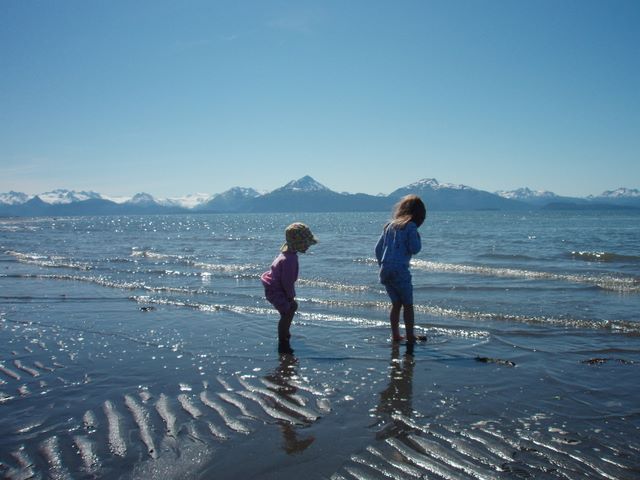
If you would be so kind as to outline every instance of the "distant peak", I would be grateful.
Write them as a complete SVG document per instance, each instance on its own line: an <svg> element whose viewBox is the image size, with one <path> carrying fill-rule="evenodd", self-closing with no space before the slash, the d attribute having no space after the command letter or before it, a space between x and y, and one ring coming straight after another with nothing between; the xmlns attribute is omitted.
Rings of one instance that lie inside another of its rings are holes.
<svg viewBox="0 0 640 480"><path fill-rule="evenodd" d="M609 190L602 193L599 197L612 198L635 198L640 197L640 192L638 189L634 189L622 187L615 190Z"/></svg>
<svg viewBox="0 0 640 480"><path fill-rule="evenodd" d="M523 187L510 191L500 191L494 192L498 195L504 198L517 200L534 199L553 198L558 196L555 193L547 191L533 190L527 187Z"/></svg>
<svg viewBox="0 0 640 480"><path fill-rule="evenodd" d="M78 191L63 189L56 189L49 192L39 194L40 199L46 203L53 204L65 204L82 201L90 199L98 199L102 198L100 194L92 191Z"/></svg>
<svg viewBox="0 0 640 480"><path fill-rule="evenodd" d="M156 200L159 204L166 206L186 208L191 209L195 208L200 205L205 203L212 199L213 195L206 193L197 193L193 194L188 194L184 196L180 197L175 197Z"/></svg>
<svg viewBox="0 0 640 480"><path fill-rule="evenodd" d="M139 193L133 196L127 203L135 204L140 205L146 205L155 204L156 202L155 198L151 195L143 192L144 193Z"/></svg>
<svg viewBox="0 0 640 480"><path fill-rule="evenodd" d="M6 193L0 193L0 203L12 205L17 205L25 203L32 197L22 192L11 191Z"/></svg>
<svg viewBox="0 0 640 480"><path fill-rule="evenodd" d="M292 181L286 184L282 189L288 190L303 191L326 191L330 189L318 182L310 176L307 175L299 179Z"/></svg>
<svg viewBox="0 0 640 480"><path fill-rule="evenodd" d="M259 192L252 188L247 187L243 187L235 186L237 187L233 187L222 194L229 194L240 195L244 196L251 197L259 196L261 194Z"/></svg>
<svg viewBox="0 0 640 480"><path fill-rule="evenodd" d="M412 187L421 187L428 186L434 188L438 187L440 185L437 179L433 178L425 178L420 180L409 185L407 186Z"/></svg>
<svg viewBox="0 0 640 480"><path fill-rule="evenodd" d="M229 189L222 193L213 196L212 200L216 199L219 201L240 201L254 198L260 196L259 192L252 188L235 186Z"/></svg>
<svg viewBox="0 0 640 480"><path fill-rule="evenodd" d="M441 184L434 178L425 178L409 185L403 188L411 190L417 190L425 188L429 188L435 190L445 189L464 190L471 190L472 188L465 185L459 185L448 183Z"/></svg>

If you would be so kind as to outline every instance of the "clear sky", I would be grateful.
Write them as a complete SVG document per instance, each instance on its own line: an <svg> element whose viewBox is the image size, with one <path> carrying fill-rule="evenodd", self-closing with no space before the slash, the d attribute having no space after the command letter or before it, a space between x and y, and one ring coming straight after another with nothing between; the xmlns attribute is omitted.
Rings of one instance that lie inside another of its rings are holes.
<svg viewBox="0 0 640 480"><path fill-rule="evenodd" d="M492 191L527 187L550 190L561 195L589 195L620 187L640 188L640 0L415 0L167 1L163 0L55 1L7 0L0 1L0 192L15 190L33 194L59 188L92 190L109 195L129 195L144 191L163 198L191 193L218 193L238 185L267 191L307 174L336 191L384 193L426 177Z"/></svg>

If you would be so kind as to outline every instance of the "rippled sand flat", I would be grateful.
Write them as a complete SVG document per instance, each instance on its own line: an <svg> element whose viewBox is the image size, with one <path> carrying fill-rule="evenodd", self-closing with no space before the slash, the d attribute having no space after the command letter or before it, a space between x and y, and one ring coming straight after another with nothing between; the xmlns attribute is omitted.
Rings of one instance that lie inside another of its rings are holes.
<svg viewBox="0 0 640 480"><path fill-rule="evenodd" d="M268 329L252 329L252 323L275 324L274 316L259 317L225 311L202 313L168 305L143 313L135 301L90 301L92 311L65 318L63 300L46 308L46 313L31 312L31 321L13 319L11 313L2 315L0 341L10 349L3 354L2 363L2 469L7 478L55 477L139 478L186 475L195 478L275 478L284 473L311 478L515 478L633 478L639 474L636 400L614 395L615 383L627 384L637 378L638 364L607 363L596 365L581 362L582 355L567 357L502 346L503 339L425 328L431 340L414 348L389 344L386 329L379 326L350 326L326 347L316 340L324 327L313 322L294 329L295 356L277 356ZM595 375L607 383L607 393L585 391ZM470 354L475 348L495 353L481 362ZM561 365L547 369L536 357L540 354ZM498 362L499 357L512 359L515 366Z"/></svg>

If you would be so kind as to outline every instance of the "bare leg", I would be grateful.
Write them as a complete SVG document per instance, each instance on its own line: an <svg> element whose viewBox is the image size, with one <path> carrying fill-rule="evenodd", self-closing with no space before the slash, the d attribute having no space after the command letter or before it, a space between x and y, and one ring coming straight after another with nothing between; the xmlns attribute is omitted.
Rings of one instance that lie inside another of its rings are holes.
<svg viewBox="0 0 640 480"><path fill-rule="evenodd" d="M398 341L402 339L399 330L400 312L402 305L400 302L393 302L392 307L390 313L390 319L392 334L392 338L394 341Z"/></svg>
<svg viewBox="0 0 640 480"><path fill-rule="evenodd" d="M413 304L406 304L402 306L404 307L403 316L407 341L409 343L415 342L416 338L414 334L414 308Z"/></svg>

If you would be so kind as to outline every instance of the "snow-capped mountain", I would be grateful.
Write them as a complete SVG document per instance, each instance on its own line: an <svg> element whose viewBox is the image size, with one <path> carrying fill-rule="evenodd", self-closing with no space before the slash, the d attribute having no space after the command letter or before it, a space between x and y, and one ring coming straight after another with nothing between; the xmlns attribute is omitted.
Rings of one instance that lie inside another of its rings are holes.
<svg viewBox="0 0 640 480"><path fill-rule="evenodd" d="M194 209L208 202L216 196L214 195L203 193L192 194L186 195L182 197L175 197L157 200L159 204L174 207L179 207L189 209Z"/></svg>
<svg viewBox="0 0 640 480"><path fill-rule="evenodd" d="M252 188L240 187L234 187L220 194L216 195L216 197L229 198L253 198L257 197L261 195L258 191Z"/></svg>
<svg viewBox="0 0 640 480"><path fill-rule="evenodd" d="M640 190L627 188L622 187L615 190L606 191L601 194L598 198L607 198L611 199L618 198L626 198L624 199L633 198L640 198Z"/></svg>
<svg viewBox="0 0 640 480"><path fill-rule="evenodd" d="M330 212L353 211L375 211L386 210L391 206L387 197L382 198L364 194L338 193L321 184L308 175L296 180L292 181L281 187L247 202L247 210L253 212Z"/></svg>
<svg viewBox="0 0 640 480"><path fill-rule="evenodd" d="M195 207L197 210L208 211L222 211L231 212L242 211L252 199L259 197L261 194L252 188L234 187L222 193L211 196L209 200Z"/></svg>
<svg viewBox="0 0 640 480"><path fill-rule="evenodd" d="M347 192L335 192L307 175L270 192L261 193L252 188L234 187L222 193L213 195L201 193L163 199L157 199L147 193L139 193L132 197L116 197L103 195L92 191L79 191L59 189L37 195L33 195L12 191L0 194L0 215L7 216L95 215L142 214L200 212L204 213L263 212L291 212L390 211L394 203L405 194L416 194L421 196L430 210L519 210L535 208L552 209L605 209L609 208L640 209L640 193L639 189L623 188L607 191L600 195L583 198L562 197L548 191L535 191L525 187L510 191L488 192L464 185L438 182L435 178L426 178L400 188L387 195L352 194Z"/></svg>
<svg viewBox="0 0 640 480"><path fill-rule="evenodd" d="M441 183L437 180L433 178L425 178L404 187L404 189L417 190L426 189L424 188L435 190L447 189L458 190L474 190L473 188L465 185L459 184L445 183Z"/></svg>
<svg viewBox="0 0 640 480"><path fill-rule="evenodd" d="M100 194L92 191L78 191L62 189L57 189L52 191L39 194L37 195L43 202L54 205L62 204L66 204L83 201L91 199L101 199L102 197Z"/></svg>
<svg viewBox="0 0 640 480"><path fill-rule="evenodd" d="M500 191L494 192L498 195L504 198L519 200L544 199L551 199L559 197L554 193L549 191L541 190L532 190L527 187L523 187L515 190L507 191Z"/></svg>
<svg viewBox="0 0 640 480"><path fill-rule="evenodd" d="M129 202L132 198L133 197L127 196L120 196L102 195L102 199L118 204L123 204Z"/></svg>
<svg viewBox="0 0 640 480"><path fill-rule="evenodd" d="M292 181L277 190L301 191L305 192L309 192L330 191L330 189L318 182L314 179L308 175L296 180Z"/></svg>
<svg viewBox="0 0 640 480"><path fill-rule="evenodd" d="M598 204L608 206L614 205L629 208L640 208L640 190L636 189L622 187L615 190L609 190L604 192L598 196L588 196L586 200L592 204Z"/></svg>
<svg viewBox="0 0 640 480"><path fill-rule="evenodd" d="M19 205L27 202L32 197L24 193L20 192L11 191L6 193L0 193L0 204L11 205Z"/></svg>
<svg viewBox="0 0 640 480"><path fill-rule="evenodd" d="M151 195L143 192L144 193L139 193L135 195L129 200L125 203L132 205L143 206L150 206L159 205L155 198Z"/></svg>
<svg viewBox="0 0 640 480"><path fill-rule="evenodd" d="M475 189L466 185L454 184L442 184L433 178L427 178L398 189L391 193L389 197L397 199L409 194L415 194L421 197L426 204L428 209L444 210L483 209L506 209L510 210L526 208L526 204L515 200L503 198L495 194Z"/></svg>

